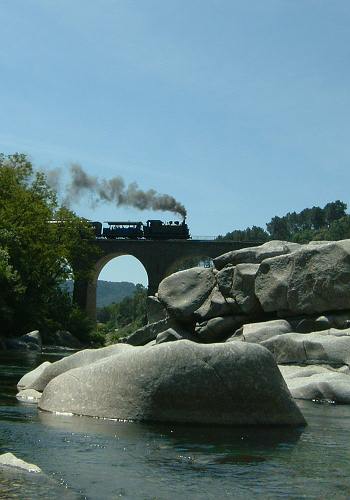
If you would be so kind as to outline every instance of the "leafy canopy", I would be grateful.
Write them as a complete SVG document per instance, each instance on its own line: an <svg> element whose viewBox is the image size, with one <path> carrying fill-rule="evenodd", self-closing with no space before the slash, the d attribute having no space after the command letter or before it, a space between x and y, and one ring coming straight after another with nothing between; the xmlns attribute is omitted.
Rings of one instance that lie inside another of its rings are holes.
<svg viewBox="0 0 350 500"><path fill-rule="evenodd" d="M97 253L92 241L93 233L88 221L81 219L65 207L59 207L56 194L49 186L43 173L35 171L31 163L24 154L16 154L7 156L0 154L0 313L3 321L2 333L17 335L34 328L45 329L51 324L52 328L61 326L67 319L71 312L72 307L59 286L73 273L74 278L86 277L89 273L93 256Z"/></svg>
<svg viewBox="0 0 350 500"><path fill-rule="evenodd" d="M328 203L322 208L318 207L306 208L299 213L295 212L288 213L283 217L275 216L266 225L266 230L260 227L255 226L241 230L235 230L223 236L219 236L217 239L239 241L255 241L261 243L271 240L280 240L293 241L301 243L306 243L312 240L337 240L350 238L350 215L346 214L347 204L337 199L336 201Z"/></svg>

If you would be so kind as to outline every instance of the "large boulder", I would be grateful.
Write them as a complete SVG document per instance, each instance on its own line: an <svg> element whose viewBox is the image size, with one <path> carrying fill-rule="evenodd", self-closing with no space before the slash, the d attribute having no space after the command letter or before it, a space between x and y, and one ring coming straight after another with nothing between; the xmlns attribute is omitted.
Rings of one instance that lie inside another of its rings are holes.
<svg viewBox="0 0 350 500"><path fill-rule="evenodd" d="M235 265L243 263L250 263L257 264L268 258L290 253L300 248L300 244L285 241L273 240L265 243L259 246L252 247L231 251L220 256L214 259L215 268L219 270L224 268L227 264Z"/></svg>
<svg viewBox="0 0 350 500"><path fill-rule="evenodd" d="M232 288L233 278L235 267L236 266L228 265L216 273L216 277L217 285L219 289L223 296L228 297L230 297Z"/></svg>
<svg viewBox="0 0 350 500"><path fill-rule="evenodd" d="M329 401L344 404L350 404L350 380L349 369L344 370L344 367L336 370L328 366L288 366L280 365L279 368L293 397L296 399Z"/></svg>
<svg viewBox="0 0 350 500"><path fill-rule="evenodd" d="M234 299L224 297L218 288L219 287L214 287L210 295L201 306L200 308L196 310L194 314L196 318L200 323L206 320L220 316L227 316L239 312L239 309Z"/></svg>
<svg viewBox="0 0 350 500"><path fill-rule="evenodd" d="M268 321L245 324L238 330L236 331L234 335L225 341L228 342L235 340L239 340L248 342L253 343L260 343L270 338L292 332L292 328L289 322L282 319Z"/></svg>
<svg viewBox="0 0 350 500"><path fill-rule="evenodd" d="M350 239L321 245L305 245L293 253L263 260L259 268L255 282L255 292L264 311L271 312L287 313L292 315L309 314L320 312L348 309L350 305Z"/></svg>
<svg viewBox="0 0 350 500"><path fill-rule="evenodd" d="M350 330L341 330L332 329L324 331L316 332L306 334L292 333L288 333L276 336L260 343L271 351L277 363L318 364L328 364L337 366L346 364L350 365Z"/></svg>
<svg viewBox="0 0 350 500"><path fill-rule="evenodd" d="M133 347L126 344L117 344L108 347L97 349L88 349L80 351L51 364L44 369L42 373L29 384L25 387L28 389L34 389L37 391L43 391L46 386L52 379L65 372L74 368L88 365L98 360L111 356L115 356ZM29 372L28 377L32 375L33 372Z"/></svg>
<svg viewBox="0 0 350 500"><path fill-rule="evenodd" d="M255 314L261 311L260 304L255 294L255 278L260 264L242 263L235 266L228 265L221 270L217 272L216 277L218 288L227 301L232 301L235 307L236 312L246 314Z"/></svg>
<svg viewBox="0 0 350 500"><path fill-rule="evenodd" d="M194 318L194 312L199 309L210 294L215 285L215 276L211 269L196 267L187 270L176 272L163 280L160 284L158 290L158 298L164 304L170 315L182 321L192 321Z"/></svg>
<svg viewBox="0 0 350 500"><path fill-rule="evenodd" d="M22 390L27 389L27 388L32 386L32 385L39 377L51 363L49 361L45 361L33 370L27 373L21 378L17 384L17 389Z"/></svg>
<svg viewBox="0 0 350 500"><path fill-rule="evenodd" d="M53 379L47 386L39 403L42 410L117 419L143 421L238 425L304 425L305 421L300 411L292 399L285 383L271 354L259 345L240 343L201 345L185 340L156 345L151 348L137 347L87 366L71 370Z"/></svg>
<svg viewBox="0 0 350 500"><path fill-rule="evenodd" d="M255 278L259 268L259 264L238 264L234 269L232 285L230 295L234 299L240 310L243 314L253 314L259 312L261 309L260 305L255 294Z"/></svg>

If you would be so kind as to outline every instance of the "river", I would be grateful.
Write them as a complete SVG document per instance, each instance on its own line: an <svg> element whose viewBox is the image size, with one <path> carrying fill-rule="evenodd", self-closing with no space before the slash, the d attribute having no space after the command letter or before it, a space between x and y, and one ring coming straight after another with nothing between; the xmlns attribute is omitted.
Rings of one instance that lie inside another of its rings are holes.
<svg viewBox="0 0 350 500"><path fill-rule="evenodd" d="M17 472L8 468L0 469L0 499L98 499L105 500L121 498L141 500L186 499L277 499L281 498L334 499L348 499L350 495L350 406L299 402L308 423L307 427L298 429L278 428L234 428L198 426L130 423L84 417L57 415L39 411L36 406L18 402L15 397L17 382L22 375L46 360L55 361L63 354L27 354L0 351L0 453L11 452L22 459L40 466L45 474L41 475Z"/></svg>

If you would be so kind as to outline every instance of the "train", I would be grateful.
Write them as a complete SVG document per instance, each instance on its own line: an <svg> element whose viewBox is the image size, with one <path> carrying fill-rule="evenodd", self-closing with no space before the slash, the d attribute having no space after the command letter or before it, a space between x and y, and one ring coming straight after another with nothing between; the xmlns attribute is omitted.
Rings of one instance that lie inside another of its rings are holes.
<svg viewBox="0 0 350 500"><path fill-rule="evenodd" d="M190 234L188 226L184 218L183 222L176 221L164 222L160 220L147 220L146 224L139 221L134 222L126 221L106 221L107 227L104 227L101 222L92 222L96 238L115 239L131 239L136 240L140 239L155 240L182 239L190 239Z"/></svg>

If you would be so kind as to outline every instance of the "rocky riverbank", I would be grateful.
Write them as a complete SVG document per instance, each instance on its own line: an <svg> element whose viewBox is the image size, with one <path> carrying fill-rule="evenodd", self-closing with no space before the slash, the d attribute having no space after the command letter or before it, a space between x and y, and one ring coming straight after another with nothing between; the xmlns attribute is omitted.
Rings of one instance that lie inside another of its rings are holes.
<svg viewBox="0 0 350 500"><path fill-rule="evenodd" d="M340 403L350 403L350 240L335 242L316 242L306 245L277 241L272 241L260 246L231 252L215 259L213 269L194 268L173 274L161 282L156 296L149 299L149 325L135 332L122 343L102 349L81 351L51 365L43 367L35 374L27 375L31 380L21 384L21 389L38 391L39 408L52 411L120 419L229 424L280 424L299 425L305 422L292 398L334 401Z"/></svg>
<svg viewBox="0 0 350 500"><path fill-rule="evenodd" d="M214 262L214 269L192 269L173 274L161 283L156 297L150 298L153 310L164 313L162 321L151 323L124 340L133 345L146 341L159 343L186 338L199 343L231 342L257 343L269 349L278 365L294 398L333 401L340 403L350 403L350 239L336 242L315 242L305 245L280 241L272 241L260 246L231 252L217 258Z"/></svg>
<svg viewBox="0 0 350 500"><path fill-rule="evenodd" d="M46 349L55 350L67 350L71 349L73 350L82 349L83 347L82 343L68 331L60 330L50 334L48 341L44 346L42 338L38 329L18 337L8 337L0 338L0 350L19 351L24 351L41 352Z"/></svg>

